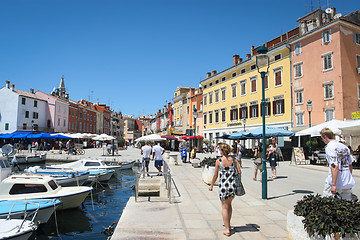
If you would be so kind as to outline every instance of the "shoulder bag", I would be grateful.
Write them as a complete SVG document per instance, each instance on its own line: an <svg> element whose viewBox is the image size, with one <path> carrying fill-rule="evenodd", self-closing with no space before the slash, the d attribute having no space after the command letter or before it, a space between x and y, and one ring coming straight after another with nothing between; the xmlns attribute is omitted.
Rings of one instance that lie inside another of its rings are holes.
<svg viewBox="0 0 360 240"><path fill-rule="evenodd" d="M241 176L238 172L237 166L235 160L236 159L233 159L234 175L235 187L234 191L235 189L235 195L240 196L246 195L245 194L245 190L241 181Z"/></svg>

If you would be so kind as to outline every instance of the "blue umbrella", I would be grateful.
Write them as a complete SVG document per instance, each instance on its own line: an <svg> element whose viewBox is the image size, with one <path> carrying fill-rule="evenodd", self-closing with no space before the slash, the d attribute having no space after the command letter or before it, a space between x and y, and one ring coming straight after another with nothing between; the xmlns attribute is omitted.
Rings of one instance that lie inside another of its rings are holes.
<svg viewBox="0 0 360 240"><path fill-rule="evenodd" d="M53 136L48 133L33 133L35 134L30 134L26 136L26 138L31 139L53 139Z"/></svg>
<svg viewBox="0 0 360 240"><path fill-rule="evenodd" d="M237 140L241 139L239 140L251 138L254 138L252 137L248 134L249 132L242 131L238 131L238 132L233 133L228 136L229 139Z"/></svg>
<svg viewBox="0 0 360 240"><path fill-rule="evenodd" d="M73 138L64 135L58 134L56 134L51 136L55 139L71 139Z"/></svg>
<svg viewBox="0 0 360 240"><path fill-rule="evenodd" d="M265 137L270 137L289 136L293 136L296 134L292 132L284 129L283 128L273 127L266 126L265 129ZM264 128L260 127L247 132L249 134L249 138L262 138L263 136L263 129Z"/></svg>
<svg viewBox="0 0 360 240"><path fill-rule="evenodd" d="M20 139L21 138L25 138L32 133L30 132L26 133L13 133L13 136L10 138Z"/></svg>
<svg viewBox="0 0 360 240"><path fill-rule="evenodd" d="M4 134L0 134L0 138L2 139L6 139L13 138L11 137L15 134L11 133L2 133Z"/></svg>

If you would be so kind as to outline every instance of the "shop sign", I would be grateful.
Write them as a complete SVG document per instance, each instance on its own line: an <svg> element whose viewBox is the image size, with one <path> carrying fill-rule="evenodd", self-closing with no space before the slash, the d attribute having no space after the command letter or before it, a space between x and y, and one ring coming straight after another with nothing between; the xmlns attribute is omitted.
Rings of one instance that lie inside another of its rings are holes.
<svg viewBox="0 0 360 240"><path fill-rule="evenodd" d="M358 112L353 112L352 115L352 119L360 119L360 111L356 111Z"/></svg>

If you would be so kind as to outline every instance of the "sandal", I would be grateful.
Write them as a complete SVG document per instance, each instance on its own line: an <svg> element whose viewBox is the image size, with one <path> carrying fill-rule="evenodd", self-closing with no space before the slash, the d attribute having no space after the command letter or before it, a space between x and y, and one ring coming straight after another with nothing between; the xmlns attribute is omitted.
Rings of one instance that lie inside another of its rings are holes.
<svg viewBox="0 0 360 240"><path fill-rule="evenodd" d="M256 178L253 178L254 181L256 181Z"/></svg>
<svg viewBox="0 0 360 240"><path fill-rule="evenodd" d="M229 232L223 232L223 235L227 236L231 236L231 233Z"/></svg>

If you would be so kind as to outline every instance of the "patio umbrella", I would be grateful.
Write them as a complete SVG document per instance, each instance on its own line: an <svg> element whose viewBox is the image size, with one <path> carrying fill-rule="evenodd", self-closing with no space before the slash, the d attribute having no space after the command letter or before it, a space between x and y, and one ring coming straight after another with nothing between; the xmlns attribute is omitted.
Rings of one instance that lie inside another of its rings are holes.
<svg viewBox="0 0 360 240"><path fill-rule="evenodd" d="M275 127L265 126L265 137L270 137L289 136L293 136L296 134L293 132L289 131L282 128ZM260 127L247 132L248 133L244 136L251 138L262 138L263 136L263 129L264 128Z"/></svg>
<svg viewBox="0 0 360 240"><path fill-rule="evenodd" d="M230 139L229 136L231 135L227 134L223 134L222 136L214 137L217 139Z"/></svg>
<svg viewBox="0 0 360 240"><path fill-rule="evenodd" d="M29 134L25 137L28 139L54 139L52 135L48 133L35 133L33 134Z"/></svg>
<svg viewBox="0 0 360 240"><path fill-rule="evenodd" d="M160 137L170 140L178 140L178 138L171 135L163 135Z"/></svg>
<svg viewBox="0 0 360 240"><path fill-rule="evenodd" d="M97 140L104 141L114 140L115 138L106 134L99 134L101 135L92 138L93 140Z"/></svg>
<svg viewBox="0 0 360 240"><path fill-rule="evenodd" d="M205 138L199 135L195 136L189 136L183 135L185 136L181 136L178 138L187 140L192 139L201 139Z"/></svg>
<svg viewBox="0 0 360 240"><path fill-rule="evenodd" d="M140 141L164 141L166 140L159 135L157 134L149 134L151 135L147 135L139 138L134 141L138 141L136 142Z"/></svg>
<svg viewBox="0 0 360 240"><path fill-rule="evenodd" d="M248 132L243 131L240 131L233 133L228 136L228 139L239 140L247 139L251 137L248 136Z"/></svg>
<svg viewBox="0 0 360 240"><path fill-rule="evenodd" d="M312 137L316 136L320 136L320 131L324 128L326 127L332 130L334 134L340 135L341 134L341 130L338 128L344 127L348 124L347 123L343 121L333 119L333 120L316 125L298 132L294 135L298 136L311 135Z"/></svg>
<svg viewBox="0 0 360 240"><path fill-rule="evenodd" d="M70 139L72 138L61 134L54 134L53 136L52 134L53 139Z"/></svg>

